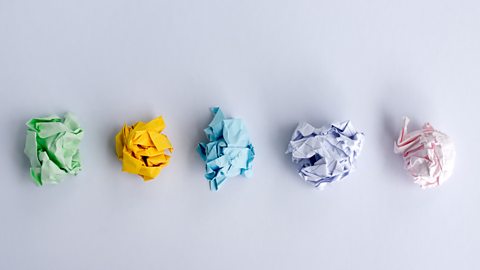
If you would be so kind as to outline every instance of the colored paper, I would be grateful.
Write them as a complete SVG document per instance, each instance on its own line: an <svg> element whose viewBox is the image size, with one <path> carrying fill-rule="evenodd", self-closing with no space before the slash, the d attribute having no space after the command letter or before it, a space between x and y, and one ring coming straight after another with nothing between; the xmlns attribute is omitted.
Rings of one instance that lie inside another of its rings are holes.
<svg viewBox="0 0 480 270"><path fill-rule="evenodd" d="M307 182L322 189L329 183L339 180L347 176L353 169L364 142L364 134L356 131L350 121L346 121L319 128L316 128L309 124L304 122L300 123L293 133L287 149L286 154L291 153L292 162L297 165L299 175Z"/></svg>
<svg viewBox="0 0 480 270"><path fill-rule="evenodd" d="M451 138L445 134L436 130L427 122L422 129L408 132L407 128L410 121L408 117L404 117L404 125L400 132L399 138L394 144L394 152L403 156L405 168L414 179L416 184L420 185L423 188L435 187L445 182L452 174L454 167L456 153L454 144Z"/></svg>
<svg viewBox="0 0 480 270"><path fill-rule="evenodd" d="M147 123L139 122L132 126L124 125L122 130L116 136L116 152L118 157L122 162L122 170L126 172L139 175L146 181L151 180L158 176L161 170L169 164L170 158L168 154L173 152L173 147L167 136L161 133L166 126L162 117L158 117Z"/></svg>
<svg viewBox="0 0 480 270"><path fill-rule="evenodd" d="M208 138L209 142L198 144L197 151L206 163L206 170L205 177L209 182L211 190L216 192L226 179L240 175L250 177L252 173L252 162L255 155L254 148L251 142L244 123L241 119L226 118L220 108L216 107L210 109L214 116L212 121L204 131Z"/></svg>
<svg viewBox="0 0 480 270"><path fill-rule="evenodd" d="M30 161L30 174L35 183L40 186L46 184L59 184L65 175L77 175L81 169L79 150L79 145L83 136L83 131L80 127L72 114L67 113L64 118L55 115L43 118L33 118L26 123L27 127L27 133L25 147L24 151Z"/></svg>

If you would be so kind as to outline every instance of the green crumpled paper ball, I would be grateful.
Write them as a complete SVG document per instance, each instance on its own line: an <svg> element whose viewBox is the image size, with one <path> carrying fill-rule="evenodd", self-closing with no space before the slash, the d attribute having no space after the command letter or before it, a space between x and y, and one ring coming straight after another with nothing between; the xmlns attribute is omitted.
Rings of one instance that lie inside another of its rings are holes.
<svg viewBox="0 0 480 270"><path fill-rule="evenodd" d="M40 186L44 184L58 184L66 174L77 175L81 168L79 150L79 145L83 136L83 131L79 126L73 115L67 113L64 118L55 115L43 118L34 118L27 122L27 132L25 148L25 153L29 159L31 164L30 173L35 183Z"/></svg>

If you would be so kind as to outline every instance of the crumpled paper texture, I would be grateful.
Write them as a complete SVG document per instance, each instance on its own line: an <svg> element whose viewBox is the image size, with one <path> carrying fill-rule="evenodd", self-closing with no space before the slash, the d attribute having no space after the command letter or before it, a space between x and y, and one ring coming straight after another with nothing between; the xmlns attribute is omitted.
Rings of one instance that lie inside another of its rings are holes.
<svg viewBox="0 0 480 270"><path fill-rule="evenodd" d="M25 147L24 151L30 161L30 173L32 178L37 185L41 186L45 184L59 184L65 175L77 175L81 169L79 150L79 145L83 136L83 131L72 114L68 113L63 118L55 115L42 118L33 118L26 123L27 127L27 133Z"/></svg>
<svg viewBox="0 0 480 270"><path fill-rule="evenodd" d="M167 153L172 153L174 149L167 136L162 133L166 126L162 117L158 117L147 123L142 122L138 122L132 126L124 125L116 136L116 152L117 156L122 162L122 170L126 172L139 175L146 181L151 180L158 176L162 169L169 164L170 157Z"/></svg>
<svg viewBox="0 0 480 270"><path fill-rule="evenodd" d="M299 123L293 133L286 152L287 154L291 153L292 162L297 163L299 175L307 182L321 189L322 189L328 184L346 177L353 169L364 143L364 137L363 133L357 132L349 120L341 123L334 123L329 126L325 126L320 128L316 128L308 123L304 122Z"/></svg>
<svg viewBox="0 0 480 270"><path fill-rule="evenodd" d="M244 123L241 119L226 118L220 108L216 107L210 109L214 116L212 121L204 131L210 142L198 144L197 151L206 163L206 170L205 177L209 182L211 191L217 191L226 179L240 175L250 177L252 173L252 163L255 155L254 148L251 142Z"/></svg>
<svg viewBox="0 0 480 270"><path fill-rule="evenodd" d="M394 144L394 152L402 155L404 162L404 167L414 179L416 184L420 185L424 189L438 186L445 182L452 174L454 167L456 152L454 144L451 138L445 134L435 129L427 122L420 130L408 132L409 117L404 117L404 125L400 132L398 139Z"/></svg>

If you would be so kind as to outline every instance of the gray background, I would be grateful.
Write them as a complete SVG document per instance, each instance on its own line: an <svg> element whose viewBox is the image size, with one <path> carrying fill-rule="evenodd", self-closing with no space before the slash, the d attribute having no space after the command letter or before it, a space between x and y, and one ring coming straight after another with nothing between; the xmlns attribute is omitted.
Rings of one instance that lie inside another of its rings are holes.
<svg viewBox="0 0 480 270"><path fill-rule="evenodd" d="M0 0L0 66L1 114L0 259L0 269L474 269L480 267L478 256L480 233L478 162L478 101L480 62L480 4L476 1L423 1L413 0L377 1L284 1L264 0L244 1L210 0L206 1L46 0L40 1ZM356 171L345 180L322 191L313 189L298 177L284 152L291 133L300 119L318 125L350 118L356 127L366 133L366 144ZM66 179L61 185L37 188L28 177L28 162L22 153L27 120L31 117L74 111L86 133L81 149L84 168L79 176ZM233 178L217 193L210 192L203 176L203 164L194 151L195 144L204 139L202 130L211 119L208 107L221 105L226 115L244 118L257 151L253 179ZM392 147L405 115L410 116L417 127L427 121L453 137L457 144L458 158L454 175L445 185L434 190L423 191L411 181L403 170L401 158L393 154ZM176 149L171 163L154 182L144 183L136 176L123 173L114 153L113 137L123 123L149 119L162 114L168 124L166 131Z"/></svg>

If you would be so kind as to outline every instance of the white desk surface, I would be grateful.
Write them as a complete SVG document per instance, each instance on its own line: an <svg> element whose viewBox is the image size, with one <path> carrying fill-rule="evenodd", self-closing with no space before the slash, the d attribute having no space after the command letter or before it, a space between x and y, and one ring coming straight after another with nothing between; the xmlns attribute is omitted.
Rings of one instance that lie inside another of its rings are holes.
<svg viewBox="0 0 480 270"><path fill-rule="evenodd" d="M480 2L471 0L315 1L306 0L198 1L57 0L0 1L0 80L2 141L0 200L0 269L399 269L479 269L478 255L480 235L480 183L478 175L480 76ZM322 191L313 189L299 178L284 151L297 121L305 120L317 125L348 119L366 134L366 143L355 172L346 179ZM28 118L66 111L75 112L86 133L81 150L84 169L77 177L68 178L60 185L37 188L29 179L27 158L22 154ZM203 163L193 149L204 137L202 130L211 119L208 107L220 105L227 115L244 118L257 151L253 179L233 178L217 193L211 192L203 175ZM427 121L454 138L457 146L457 165L453 176L443 187L423 192L403 171L401 158L393 154L392 149L404 115L410 116L416 127ZM114 152L114 136L123 123L149 119L162 114L167 122L166 132L176 148L171 163L154 182L144 183L136 176L123 173Z"/></svg>

